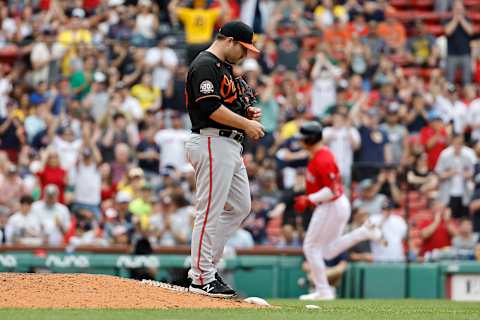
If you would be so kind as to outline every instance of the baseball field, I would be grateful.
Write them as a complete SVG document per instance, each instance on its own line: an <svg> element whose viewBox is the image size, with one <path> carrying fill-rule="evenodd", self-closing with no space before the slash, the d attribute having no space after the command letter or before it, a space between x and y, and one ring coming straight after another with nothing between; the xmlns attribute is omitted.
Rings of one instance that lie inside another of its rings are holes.
<svg viewBox="0 0 480 320"><path fill-rule="evenodd" d="M62 319L77 320L111 319L120 320L152 320L165 319L206 320L221 319L236 320L255 319L262 320L289 319L302 320L306 319L333 320L369 320L382 319L395 320L400 319L417 320L452 320L456 319L469 320L480 319L480 307L478 303L465 303L435 300L341 300L330 302L301 302L297 300L271 300L273 308L243 309L236 308L228 309L190 309L186 308L162 310L128 309L0 309L0 319L17 320L58 320ZM308 309L304 307L308 304L318 305L319 309Z"/></svg>
<svg viewBox="0 0 480 320"><path fill-rule="evenodd" d="M20 273L0 273L0 320L21 320L27 319L38 320L44 319L52 320L59 319L80 320L111 319L119 320L178 319L195 320L294 319L370 320L379 319L395 320L399 319L420 320L452 320L456 319L469 320L480 319L480 304L476 303L455 302L443 300L340 300L327 302L301 301L295 299L285 300L267 300L271 307L263 307L245 302L241 299L216 299L190 293L179 287L166 286L156 282L143 282L111 276L86 274L42 274Z"/></svg>

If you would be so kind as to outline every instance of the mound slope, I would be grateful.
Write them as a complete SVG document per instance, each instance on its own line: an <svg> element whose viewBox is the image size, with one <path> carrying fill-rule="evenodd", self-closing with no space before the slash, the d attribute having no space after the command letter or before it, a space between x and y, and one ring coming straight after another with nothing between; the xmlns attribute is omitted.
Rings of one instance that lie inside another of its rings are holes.
<svg viewBox="0 0 480 320"><path fill-rule="evenodd" d="M253 305L238 301L212 298L184 292L178 292L162 288L147 285L138 281L105 275L77 274L35 274L13 273L0 273L0 308L87 308L144 309L193 308L223 308L254 307Z"/></svg>

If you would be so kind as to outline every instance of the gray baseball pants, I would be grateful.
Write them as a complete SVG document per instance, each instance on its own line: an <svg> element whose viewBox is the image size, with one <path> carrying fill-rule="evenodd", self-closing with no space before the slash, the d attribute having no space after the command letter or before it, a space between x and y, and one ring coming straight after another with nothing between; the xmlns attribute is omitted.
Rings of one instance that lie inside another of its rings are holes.
<svg viewBox="0 0 480 320"><path fill-rule="evenodd" d="M193 133L185 146L187 159L194 167L196 179L196 213L191 242L191 268L189 274L194 284L201 285L211 282L215 279L216 265L222 257L224 247L228 239L233 235L250 212L251 206L250 189L246 169L241 156L243 145L231 138L218 136L218 129L203 129L200 134Z"/></svg>

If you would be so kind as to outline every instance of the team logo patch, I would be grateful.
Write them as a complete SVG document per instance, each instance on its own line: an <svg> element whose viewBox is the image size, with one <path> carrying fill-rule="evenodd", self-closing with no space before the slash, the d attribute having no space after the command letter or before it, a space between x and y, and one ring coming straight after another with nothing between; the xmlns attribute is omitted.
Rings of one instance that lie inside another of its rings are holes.
<svg viewBox="0 0 480 320"><path fill-rule="evenodd" d="M201 82L200 87L200 92L203 94L209 94L214 92L214 87L211 81L207 80L205 80Z"/></svg>

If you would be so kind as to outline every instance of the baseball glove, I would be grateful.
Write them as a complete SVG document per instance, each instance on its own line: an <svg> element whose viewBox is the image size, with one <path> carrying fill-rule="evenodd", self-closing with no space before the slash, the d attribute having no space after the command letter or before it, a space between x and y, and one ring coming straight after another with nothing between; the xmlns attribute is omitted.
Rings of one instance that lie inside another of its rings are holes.
<svg viewBox="0 0 480 320"><path fill-rule="evenodd" d="M251 87L248 84L242 77L239 77L235 78L235 83L237 88L238 96L238 100L241 105L244 112L244 114L246 114L249 107L252 107L257 103L256 94L255 90Z"/></svg>

